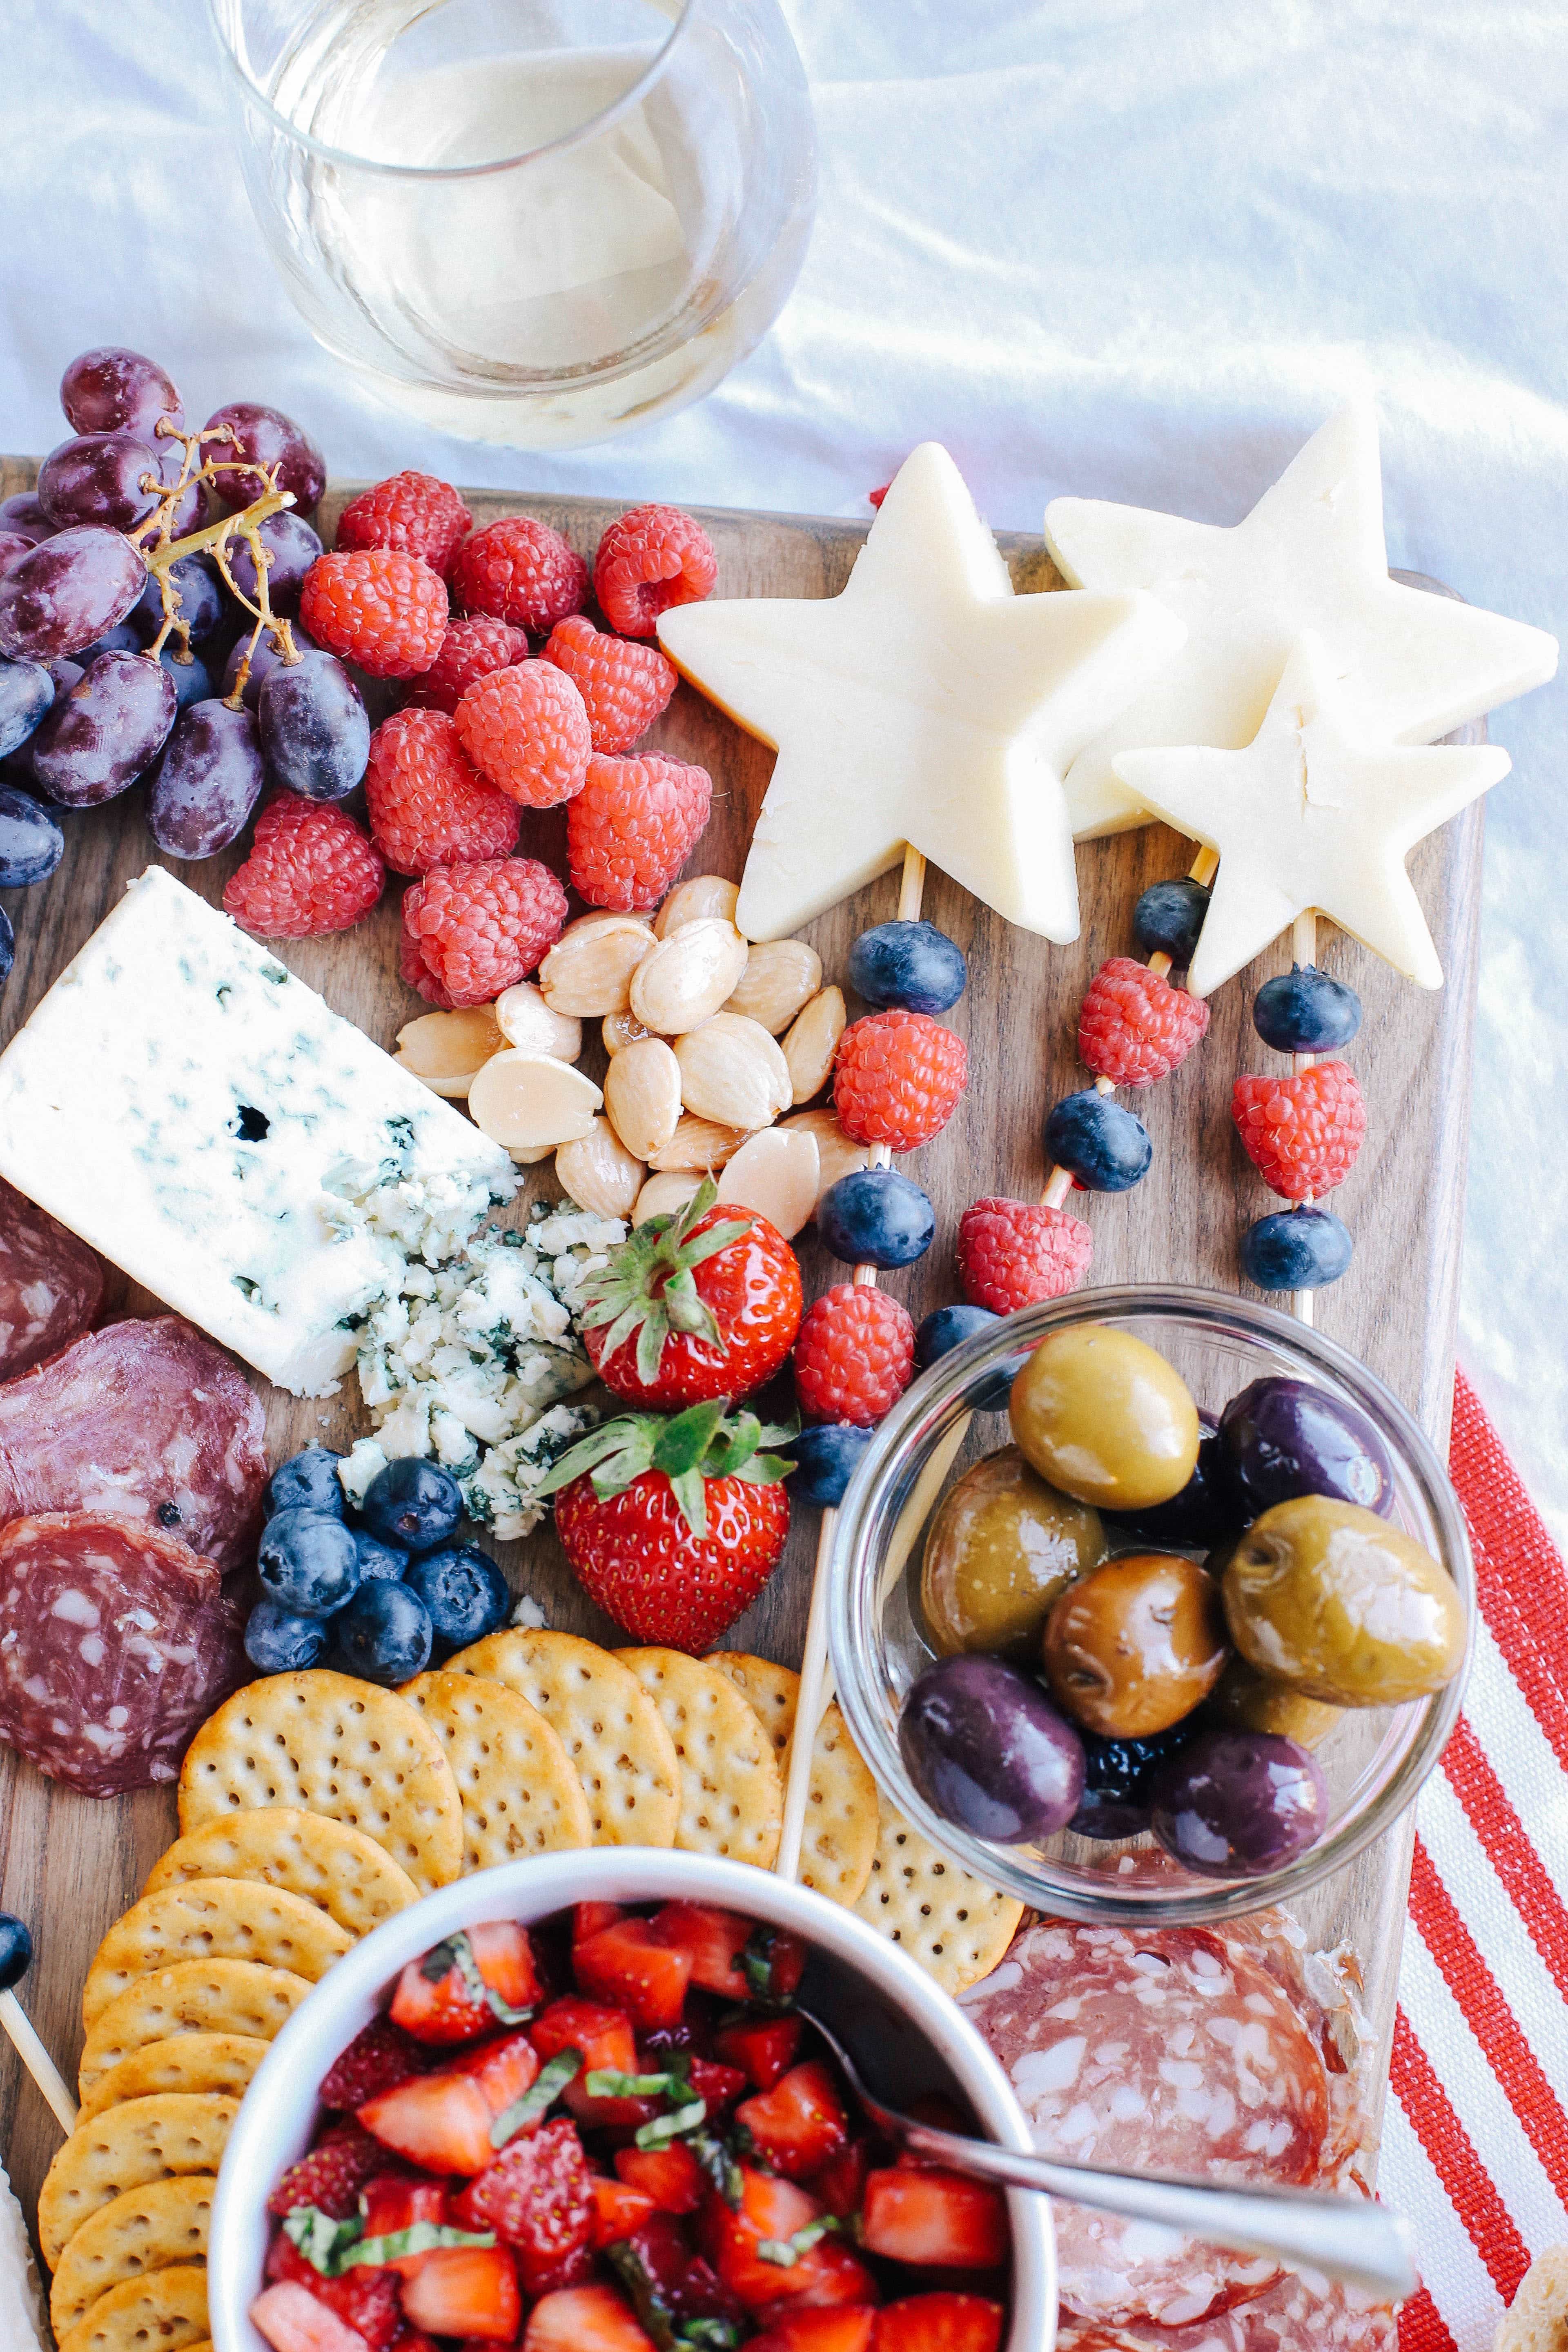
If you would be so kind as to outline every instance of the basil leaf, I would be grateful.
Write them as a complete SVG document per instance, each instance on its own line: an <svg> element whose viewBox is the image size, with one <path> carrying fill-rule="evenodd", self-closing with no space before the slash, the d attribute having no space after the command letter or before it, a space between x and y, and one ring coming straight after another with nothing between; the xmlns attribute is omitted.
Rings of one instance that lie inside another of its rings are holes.
<svg viewBox="0 0 1568 2352"><path fill-rule="evenodd" d="M636 2134L636 2144L640 2150L652 2148L700 2126L706 2118L706 2103L699 2098L640 2126Z"/></svg>
<svg viewBox="0 0 1568 2352"><path fill-rule="evenodd" d="M839 2231L841 2225L837 2217L825 2213L783 2241L767 2239L757 2242L755 2252L759 2258L783 2268L793 2267L824 2235Z"/></svg>
<svg viewBox="0 0 1568 2352"><path fill-rule="evenodd" d="M344 2270L360 2265L382 2267L400 2259L444 2248L463 2247L491 2247L497 2242L494 2231L471 2232L426 2221L417 2221L404 2230L374 2238L364 2238L337 2255L331 2275L338 2275Z"/></svg>
<svg viewBox="0 0 1568 2352"><path fill-rule="evenodd" d="M463 1980L465 1991L475 2005L487 2006L500 2023L516 2026L525 2022L533 2015L532 2006L514 2008L486 1982L479 1969L468 1934L459 1931L437 1949L450 1953L448 1966L455 1966ZM428 1959L422 1971L428 1976L430 1972Z"/></svg>
<svg viewBox="0 0 1568 2352"><path fill-rule="evenodd" d="M363 2218L334 2219L311 2205L295 2209L283 2218L283 2231L310 2266L326 2278L337 2275L344 2252L363 2236Z"/></svg>
<svg viewBox="0 0 1568 2352"><path fill-rule="evenodd" d="M735 2151L712 2132L695 2131L687 2143L706 2176L731 2210L739 2210L742 2200L743 2183ZM749 2143L751 2135L742 2126L736 2132L737 2145L742 2137ZM741 2149L740 2153L751 2153L748 2147Z"/></svg>
<svg viewBox="0 0 1568 2352"><path fill-rule="evenodd" d="M687 2321L675 2339L678 2346L691 2347L691 2352L737 2352L741 2338L735 2323L715 2315L703 2315Z"/></svg>
<svg viewBox="0 0 1568 2352"><path fill-rule="evenodd" d="M596 2069L589 2072L584 2078L584 2088L591 2098L640 2098L677 2094L685 2086L669 2074L632 2074L611 2069Z"/></svg>
<svg viewBox="0 0 1568 2352"><path fill-rule="evenodd" d="M492 2121L489 2137L492 2146L500 2149L546 2110L584 2065L582 2052L570 2046L549 2059L531 2087Z"/></svg>

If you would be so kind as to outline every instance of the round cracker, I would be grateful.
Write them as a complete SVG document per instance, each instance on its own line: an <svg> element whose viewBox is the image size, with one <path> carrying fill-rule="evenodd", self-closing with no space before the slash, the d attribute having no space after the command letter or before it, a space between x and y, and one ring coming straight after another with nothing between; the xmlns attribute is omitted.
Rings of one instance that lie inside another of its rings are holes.
<svg viewBox="0 0 1568 2352"><path fill-rule="evenodd" d="M217 2094L163 2094L127 2103L78 2126L54 2155L38 2198L38 2245L51 2270L58 2269L62 2253L80 2226L126 2190L181 2174L216 2174L239 2102Z"/></svg>
<svg viewBox="0 0 1568 2352"><path fill-rule="evenodd" d="M631 1672L614 1655L584 1639L552 1630L517 1628L489 1635L447 1660L444 1672L484 1676L516 1692L537 1709L559 1737L579 1776L588 1803L595 1845L673 1845L680 1810L679 1765L673 1744L656 1707Z"/></svg>
<svg viewBox="0 0 1568 2352"><path fill-rule="evenodd" d="M679 1849L721 1855L768 1869L776 1856L782 1823L782 1781L771 1736L734 1685L719 1670L673 1649L651 1645L616 1653L655 1705L674 1745L680 1769L681 1807L674 1844Z"/></svg>
<svg viewBox="0 0 1568 2352"><path fill-rule="evenodd" d="M233 2033L269 2042L312 1989L308 1979L256 1962L220 1958L181 1962L134 1980L95 2021L85 2040L79 2076L80 2094L86 2098L102 2076L134 2051L186 2033Z"/></svg>
<svg viewBox="0 0 1568 2352"><path fill-rule="evenodd" d="M813 1745L811 1774L798 1873L801 1883L847 1906L854 1904L867 1884L876 1850L880 1812L875 1780L852 1743L839 1706L832 1701L824 1712ZM771 1735L787 1790L800 1677L794 1670L749 1654L714 1653L706 1661L734 1683Z"/></svg>
<svg viewBox="0 0 1568 2352"><path fill-rule="evenodd" d="M193 2265L160 2270L145 2279L133 2279L113 2288L98 2300L87 2315L60 2340L59 2352L174 2352L209 2341L205 2267Z"/></svg>
<svg viewBox="0 0 1568 2352"><path fill-rule="evenodd" d="M136 1979L183 1960L216 1958L250 1959L318 1981L355 1940L318 1907L301 1897L250 1881L214 1878L169 1886L140 1899L105 1936L86 1979L82 2001L83 2027L89 2030L97 2016Z"/></svg>
<svg viewBox="0 0 1568 2352"><path fill-rule="evenodd" d="M58 2338L89 2315L93 2305L112 2287L166 2268L205 2262L215 2175L204 2173L155 2180L123 2190L78 2228L68 2242L56 2267L50 2295L50 2322Z"/></svg>
<svg viewBox="0 0 1568 2352"><path fill-rule="evenodd" d="M1009 1948L1023 1916L1023 1903L988 1887L938 1852L883 1799L877 1850L867 1885L853 1908L857 1915L906 1951L952 1995L991 1972Z"/></svg>
<svg viewBox="0 0 1568 2352"><path fill-rule="evenodd" d="M267 1677L237 1692L200 1728L187 1751L178 1784L181 1832L235 1811L278 1805L314 1811L358 1829L390 1852L422 1893L458 1877L463 1859L463 1810L440 1738L418 1713L393 1691L328 1670L312 1669Z"/></svg>
<svg viewBox="0 0 1568 2352"><path fill-rule="evenodd" d="M400 1694L430 1724L442 1741L462 1801L465 1872L478 1871L531 1853L588 1846L592 1842L591 1816L580 1780L563 1744L542 1715L512 1689L475 1675L431 1671L402 1686Z"/></svg>
<svg viewBox="0 0 1568 2352"><path fill-rule="evenodd" d="M205 1877L253 1880L285 1890L317 1905L353 1938L363 1937L418 1897L419 1889L383 1846L349 1824L293 1807L276 1806L223 1815L179 1838L155 1864L141 1891L145 1896L171 1884Z"/></svg>
<svg viewBox="0 0 1568 2352"><path fill-rule="evenodd" d="M239 2100L270 2046L266 2040L241 2034L192 2032L133 2050L98 2079L81 2103L79 2122L89 2122L107 2109L128 2101L163 2093L216 2092Z"/></svg>

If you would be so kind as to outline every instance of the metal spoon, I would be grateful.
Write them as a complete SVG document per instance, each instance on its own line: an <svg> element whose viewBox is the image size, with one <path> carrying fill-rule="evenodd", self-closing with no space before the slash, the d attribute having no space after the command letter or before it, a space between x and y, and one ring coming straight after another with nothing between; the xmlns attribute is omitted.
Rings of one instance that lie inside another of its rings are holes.
<svg viewBox="0 0 1568 2352"><path fill-rule="evenodd" d="M1294 2268L1309 2268L1384 2300L1399 2302L1415 2291L1417 2284L1405 2221L1375 2201L1292 2189L1225 2184L1204 2179L1159 2173L1125 2173L1025 2154L921 2123L876 2099L843 2043L817 2011L796 2004L796 2013L821 2036L867 2116L886 2137L955 2171L1041 2191L1135 2220L1152 2222Z"/></svg>

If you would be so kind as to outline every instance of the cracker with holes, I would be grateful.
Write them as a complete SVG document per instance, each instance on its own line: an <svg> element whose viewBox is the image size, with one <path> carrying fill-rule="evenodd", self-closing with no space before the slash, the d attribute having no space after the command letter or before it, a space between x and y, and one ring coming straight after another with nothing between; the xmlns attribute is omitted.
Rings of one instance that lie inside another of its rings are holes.
<svg viewBox="0 0 1568 2352"><path fill-rule="evenodd" d="M104 2074L135 2051L185 2033L231 2033L270 2042L312 1988L307 1979L256 1962L219 1958L184 1961L133 1980L94 2021L84 2043L79 2077L81 2096L86 2099Z"/></svg>
<svg viewBox="0 0 1568 2352"><path fill-rule="evenodd" d="M485 1676L511 1689L535 1707L557 1734L575 1768L589 1806L595 1845L673 1845L680 1810L679 1769L674 1747L657 1709L632 1673L613 1654L578 1637L552 1630L518 1628L493 1633L447 1660L443 1672Z"/></svg>
<svg viewBox="0 0 1568 2352"><path fill-rule="evenodd" d="M177 2352L209 2341L205 2265L190 2265L160 2270L144 2279L133 2279L110 2290L59 2342L58 2352Z"/></svg>
<svg viewBox="0 0 1568 2352"><path fill-rule="evenodd" d="M617 1652L656 1706L675 1748L679 1765L681 1801L675 1845L682 1850L716 1854L769 1868L776 1857L782 1823L783 1785L771 1736L740 1691L721 1671L673 1649L651 1645Z"/></svg>
<svg viewBox="0 0 1568 2352"><path fill-rule="evenodd" d="M267 2040L242 2034L193 2032L134 2049L97 2080L81 2102L79 2121L89 2121L110 2106L162 2093L217 2092L237 2100L242 2097L270 2045Z"/></svg>
<svg viewBox="0 0 1568 2352"><path fill-rule="evenodd" d="M170 2267L205 2263L216 2176L207 2172L157 2180L123 2190L78 2228L68 2242L56 2269L50 2294L50 2321L58 2338L89 2315L94 2304L112 2288Z"/></svg>
<svg viewBox="0 0 1568 2352"><path fill-rule="evenodd" d="M461 1873L464 1847L462 1806L441 1740L432 1726L394 1692L328 1670L313 1669L269 1676L236 1693L203 1725L187 1751L179 1781L179 1817L182 1834L237 1811L280 1805L319 1813L360 1830L389 1852L422 1893L448 1883Z"/></svg>
<svg viewBox="0 0 1568 2352"><path fill-rule="evenodd" d="M541 1714L513 1691L479 1676L433 1671L402 1686L401 1696L430 1725L442 1741L461 1799L464 1838L464 1871L475 1872L528 1854L586 1846L592 1843L592 1821L578 1776L561 1741Z"/></svg>
<svg viewBox="0 0 1568 2352"><path fill-rule="evenodd" d="M326 1912L352 1937L363 1937L418 1897L419 1889L381 1844L346 1823L290 1806L276 1806L223 1815L179 1838L154 1865L142 1890L144 1895L185 1880L214 1877L253 1880L304 1898Z"/></svg>
<svg viewBox="0 0 1568 2352"><path fill-rule="evenodd" d="M128 2103L77 2127L56 2153L38 2194L39 2246L51 2270L58 2270L63 2252L79 2228L126 2190L184 2174L216 2174L238 2102L215 2094L162 2095Z"/></svg>
<svg viewBox="0 0 1568 2352"><path fill-rule="evenodd" d="M855 1904L869 1875L878 1839L879 1801L875 1780L852 1742L837 1702L826 1708L813 1745L812 1766L801 1851L800 1882L846 1906ZM749 1654L712 1653L705 1662L727 1675L751 1705L770 1735L786 1788L800 1679L794 1670Z"/></svg>
<svg viewBox="0 0 1568 2352"><path fill-rule="evenodd" d="M876 1852L868 1883L853 1907L857 1915L907 1952L948 1992L955 1994L996 1968L1009 1947L1023 1916L1024 1905L988 1887L940 1853L884 1801Z"/></svg>
<svg viewBox="0 0 1568 2352"><path fill-rule="evenodd" d="M105 1936L89 1972L83 1990L82 2013L85 2029L136 1979L184 1959L226 1958L254 1960L317 1981L355 1940L317 1906L302 1897L249 1881L215 1878L173 1885L141 1898Z"/></svg>

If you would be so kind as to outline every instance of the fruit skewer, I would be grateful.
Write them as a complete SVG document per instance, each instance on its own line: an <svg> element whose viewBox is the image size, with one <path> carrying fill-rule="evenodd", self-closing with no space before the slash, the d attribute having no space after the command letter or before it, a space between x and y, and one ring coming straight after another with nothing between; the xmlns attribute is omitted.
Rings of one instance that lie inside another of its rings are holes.
<svg viewBox="0 0 1568 2352"><path fill-rule="evenodd" d="M0 2024L66 2134L77 2128L79 2109L38 2034L18 2001L14 1989L30 1967L33 1949L31 1936L24 1923L13 1915L0 1912Z"/></svg>

